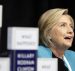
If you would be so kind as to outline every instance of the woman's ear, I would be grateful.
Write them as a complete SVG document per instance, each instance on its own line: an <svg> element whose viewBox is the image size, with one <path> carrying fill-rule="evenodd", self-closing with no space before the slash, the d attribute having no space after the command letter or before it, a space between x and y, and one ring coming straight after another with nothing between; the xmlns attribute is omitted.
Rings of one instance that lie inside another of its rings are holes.
<svg viewBox="0 0 75 71"><path fill-rule="evenodd" d="M46 37L50 40L51 38L51 36Z"/></svg>

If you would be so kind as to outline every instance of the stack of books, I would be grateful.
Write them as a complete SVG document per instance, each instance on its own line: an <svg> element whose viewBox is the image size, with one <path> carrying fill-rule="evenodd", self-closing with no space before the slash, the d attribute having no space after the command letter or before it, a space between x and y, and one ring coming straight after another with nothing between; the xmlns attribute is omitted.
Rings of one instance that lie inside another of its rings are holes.
<svg viewBox="0 0 75 71"><path fill-rule="evenodd" d="M39 37L38 30L39 32L38 28L34 28L24 27L8 27L8 33L7 37L8 35L7 39L8 37L7 44L8 42L7 47L7 49L11 52L9 53L10 61L10 68L11 70L9 71L38 71L36 70L37 68L37 53Z"/></svg>

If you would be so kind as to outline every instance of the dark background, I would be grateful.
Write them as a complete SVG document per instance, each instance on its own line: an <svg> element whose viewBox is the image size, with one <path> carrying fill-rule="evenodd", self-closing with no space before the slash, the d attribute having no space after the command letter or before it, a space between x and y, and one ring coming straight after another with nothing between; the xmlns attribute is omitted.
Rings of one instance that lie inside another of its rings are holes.
<svg viewBox="0 0 75 71"><path fill-rule="evenodd" d="M6 55L7 51L7 28L10 26L14 26L29 27L37 27L37 23L39 18L42 13L49 9L54 8L65 8L69 9L69 13L74 19L75 21L75 13L74 4L74 0L0 0L0 4L3 5L3 18L2 23L1 34L1 38L0 43L1 43L0 47L0 51L3 56ZM70 49L74 51L75 51L75 47L74 49L75 44L75 40L74 39L73 45Z"/></svg>

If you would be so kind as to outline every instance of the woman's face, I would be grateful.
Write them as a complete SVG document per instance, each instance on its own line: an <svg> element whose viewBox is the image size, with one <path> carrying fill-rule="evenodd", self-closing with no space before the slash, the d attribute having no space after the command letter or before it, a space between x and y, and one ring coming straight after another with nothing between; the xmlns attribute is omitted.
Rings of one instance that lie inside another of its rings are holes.
<svg viewBox="0 0 75 71"><path fill-rule="evenodd" d="M68 15L62 15L62 16L56 24L55 27L54 25L50 32L51 41L52 41L55 46L61 49L69 49L67 48L71 47L74 36L74 30L73 32L74 27L73 29L74 26L70 19Z"/></svg>

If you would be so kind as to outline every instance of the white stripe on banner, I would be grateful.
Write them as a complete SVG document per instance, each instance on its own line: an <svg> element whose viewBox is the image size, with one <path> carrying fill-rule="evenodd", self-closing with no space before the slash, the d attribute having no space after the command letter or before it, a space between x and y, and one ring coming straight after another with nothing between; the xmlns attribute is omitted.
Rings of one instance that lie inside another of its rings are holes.
<svg viewBox="0 0 75 71"><path fill-rule="evenodd" d="M0 5L0 27L2 27L2 13L3 7L4 6Z"/></svg>

